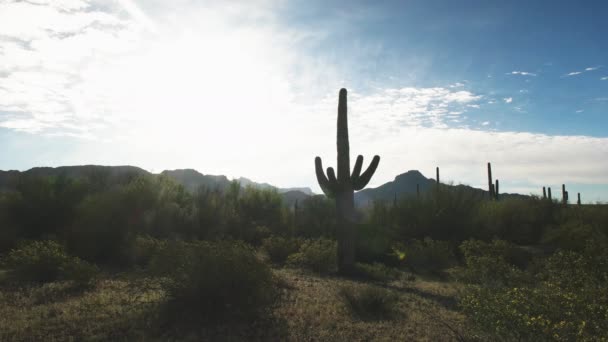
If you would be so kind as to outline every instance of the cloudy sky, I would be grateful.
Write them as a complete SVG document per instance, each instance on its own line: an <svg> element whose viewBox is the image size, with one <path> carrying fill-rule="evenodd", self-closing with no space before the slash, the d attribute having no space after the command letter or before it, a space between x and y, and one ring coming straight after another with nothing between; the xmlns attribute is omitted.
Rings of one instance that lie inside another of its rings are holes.
<svg viewBox="0 0 608 342"><path fill-rule="evenodd" d="M446 1L288 1L32 0L22 1L0 0L0 169L26 170L32 167L88 164L135 165L153 172L179 168L194 168L203 173L245 177L283 187L308 186L319 192L314 173L314 156L322 156L325 166L335 166L335 125L338 89L348 88L351 159L362 153L368 163L375 153L383 158L370 186L378 186L413 168L432 178L438 165L444 181L486 187L485 162L492 161L494 174L501 181L501 192L539 193L543 185L558 189L564 182L572 195L580 191L584 201L608 201L608 4L604 1Z"/></svg>

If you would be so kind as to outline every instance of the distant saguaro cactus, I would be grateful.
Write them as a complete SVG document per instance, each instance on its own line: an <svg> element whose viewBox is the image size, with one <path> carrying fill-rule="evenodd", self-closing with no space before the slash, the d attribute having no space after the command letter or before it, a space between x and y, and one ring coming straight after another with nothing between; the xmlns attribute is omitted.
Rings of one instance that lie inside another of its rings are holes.
<svg viewBox="0 0 608 342"><path fill-rule="evenodd" d="M547 197L546 189L543 185L543 199L546 199Z"/></svg>
<svg viewBox="0 0 608 342"><path fill-rule="evenodd" d="M438 187L440 183L440 176L439 167L436 167L436 183Z"/></svg>
<svg viewBox="0 0 608 342"><path fill-rule="evenodd" d="M578 196L577 201L577 205L581 205L581 200L580 193L577 193L577 198Z"/></svg>
<svg viewBox="0 0 608 342"><path fill-rule="evenodd" d="M562 184L562 204L567 205L568 203L568 193L565 189L565 184Z"/></svg>
<svg viewBox="0 0 608 342"><path fill-rule="evenodd" d="M496 200L500 199L499 198L499 181L497 178L495 181L494 194L495 201Z"/></svg>
<svg viewBox="0 0 608 342"><path fill-rule="evenodd" d="M549 201L552 201L551 187L548 187L547 192L548 190L548 197Z"/></svg>
<svg viewBox="0 0 608 342"><path fill-rule="evenodd" d="M493 199L494 197L494 187L492 179L492 175L491 164L489 161L487 164L488 186L489 195L490 199Z"/></svg>
<svg viewBox="0 0 608 342"><path fill-rule="evenodd" d="M320 157L315 157L315 169L318 182L322 190L327 196L335 199L338 219L338 272L343 273L350 273L354 271L355 257L355 230L353 225L356 219L356 213L354 207L354 191L362 190L367 185L374 173L380 161L380 157L376 155L365 172L361 173L363 158L360 154L356 161L351 175L350 168L350 161L347 114L347 89L340 89L339 96L337 127L337 177L332 167L327 168L327 176L325 175Z"/></svg>

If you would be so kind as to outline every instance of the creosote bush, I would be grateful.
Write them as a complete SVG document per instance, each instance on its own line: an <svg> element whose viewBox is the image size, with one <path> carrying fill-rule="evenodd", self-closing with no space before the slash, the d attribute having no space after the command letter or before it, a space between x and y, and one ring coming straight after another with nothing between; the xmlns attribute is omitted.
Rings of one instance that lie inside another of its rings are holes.
<svg viewBox="0 0 608 342"><path fill-rule="evenodd" d="M183 323L197 323L214 321L221 322L252 319L268 312L278 298L276 282L269 267L257 258L253 249L246 244L236 241L226 241L212 242L199 241L195 242L173 242L168 244L153 261L151 270L164 278L163 286L168 296L167 311L169 317Z"/></svg>
<svg viewBox="0 0 608 342"><path fill-rule="evenodd" d="M422 240L411 240L406 246L397 247L397 249L401 249L404 254L404 262L413 271L421 273L436 273L450 266L454 263L454 254L448 242L444 241L434 240L428 237Z"/></svg>
<svg viewBox="0 0 608 342"><path fill-rule="evenodd" d="M288 264L305 268L321 274L325 274L335 272L337 269L337 245L336 241L323 238L313 239L304 241L301 245L298 252L289 256L287 260Z"/></svg>
<svg viewBox="0 0 608 342"><path fill-rule="evenodd" d="M355 269L356 267L356 274L360 277L371 280L385 282L398 279L403 275L397 269L389 267L381 263L357 263Z"/></svg>
<svg viewBox="0 0 608 342"><path fill-rule="evenodd" d="M88 285L95 277L99 271L97 267L86 262L76 257L69 256L62 245L54 241L48 240L43 241L35 241L27 243L10 251L4 261L4 265L9 271L9 276L13 279L19 281L43 283L58 280L70 280L79 285Z"/></svg>
<svg viewBox="0 0 608 342"><path fill-rule="evenodd" d="M339 289L338 294L341 300L352 315L360 319L369 320L388 319L394 313L398 297L390 291L383 288L370 285L363 285L359 286L353 285L345 285Z"/></svg>
<svg viewBox="0 0 608 342"><path fill-rule="evenodd" d="M262 247L268 255L270 259L273 263L282 264L286 262L289 256L298 252L302 243L301 239L276 236L272 236L267 238L262 241Z"/></svg>

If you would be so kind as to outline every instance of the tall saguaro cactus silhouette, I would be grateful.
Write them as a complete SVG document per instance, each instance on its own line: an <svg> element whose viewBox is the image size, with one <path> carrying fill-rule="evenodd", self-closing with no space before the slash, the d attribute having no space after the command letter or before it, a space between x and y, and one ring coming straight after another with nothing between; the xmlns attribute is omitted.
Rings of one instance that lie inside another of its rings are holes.
<svg viewBox="0 0 608 342"><path fill-rule="evenodd" d="M337 177L332 167L327 168L327 176L325 175L320 157L315 157L315 169L318 182L324 193L329 197L335 199L338 219L338 267L340 273L350 273L354 271L355 255L355 229L354 225L356 218L354 206L354 191L362 190L367 185L374 173L380 161L380 157L376 155L365 172L361 173L364 156L358 155L351 175L350 168L350 159L347 114L347 89L340 89L339 96L337 127Z"/></svg>

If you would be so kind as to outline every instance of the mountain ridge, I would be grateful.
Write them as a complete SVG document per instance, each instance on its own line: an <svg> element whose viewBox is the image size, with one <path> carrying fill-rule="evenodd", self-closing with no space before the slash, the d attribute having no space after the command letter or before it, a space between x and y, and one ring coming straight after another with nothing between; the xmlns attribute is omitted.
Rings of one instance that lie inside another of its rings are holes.
<svg viewBox="0 0 608 342"><path fill-rule="evenodd" d="M114 181L143 174L150 175L164 175L184 186L189 192L194 192L201 186L224 191L233 180L239 182L242 187L251 186L261 189L273 189L280 193L286 204L291 206L298 200L302 200L315 195L309 187L280 188L267 183L258 183L242 176L231 180L225 175L206 175L194 169L185 169L165 170L156 174L135 166L126 165L116 166L90 165L79 165L75 166L45 167L35 167L25 171L8 170L6 171L0 170L0 191L14 189L16 179L22 174L34 176L54 176L65 175L69 177L105 177L109 180ZM363 207L376 200L391 201L395 198L402 198L416 195L418 189L422 194L434 188L435 180L431 178L426 178L419 170L410 170L396 176L393 180L374 188L367 188L355 193L355 203L357 207ZM460 188L487 196L488 191L466 185L444 185L453 188ZM504 197L519 197L523 198L529 196L518 194L500 194Z"/></svg>

